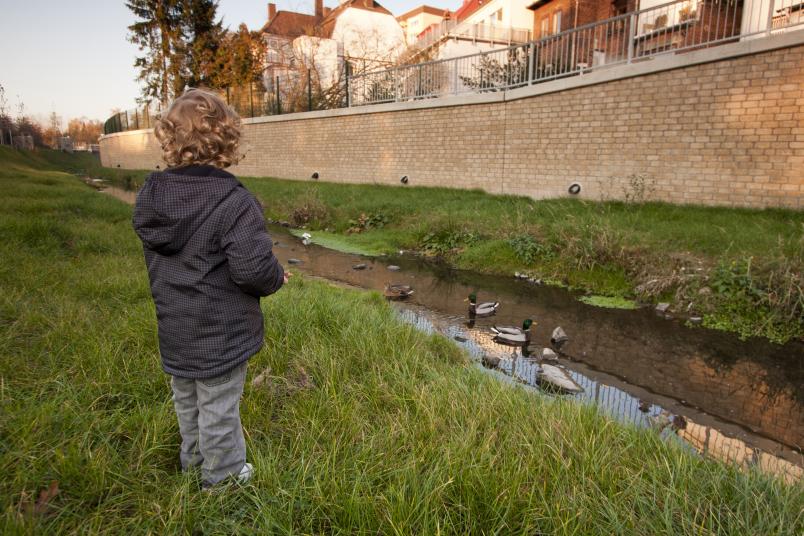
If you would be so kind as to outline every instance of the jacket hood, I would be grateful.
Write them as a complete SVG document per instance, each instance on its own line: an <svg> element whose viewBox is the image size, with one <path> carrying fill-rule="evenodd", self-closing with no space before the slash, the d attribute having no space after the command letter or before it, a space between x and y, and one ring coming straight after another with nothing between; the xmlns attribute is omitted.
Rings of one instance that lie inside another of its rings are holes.
<svg viewBox="0 0 804 536"><path fill-rule="evenodd" d="M147 247L161 254L172 254L180 251L191 237L217 207L223 201L236 189L241 186L235 177L229 173L211 166L193 166L152 173L138 194L133 219L134 230Z"/></svg>

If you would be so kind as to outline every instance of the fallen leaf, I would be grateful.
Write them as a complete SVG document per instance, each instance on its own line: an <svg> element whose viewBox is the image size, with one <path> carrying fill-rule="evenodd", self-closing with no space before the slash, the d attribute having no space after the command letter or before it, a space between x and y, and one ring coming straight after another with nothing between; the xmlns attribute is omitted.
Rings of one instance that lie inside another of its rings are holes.
<svg viewBox="0 0 804 536"><path fill-rule="evenodd" d="M39 515L44 515L49 507L50 503L59 493L58 481L53 480L46 489L41 490L35 503L32 503L28 498L28 494L23 492L21 502L22 510L28 515L34 516Z"/></svg>

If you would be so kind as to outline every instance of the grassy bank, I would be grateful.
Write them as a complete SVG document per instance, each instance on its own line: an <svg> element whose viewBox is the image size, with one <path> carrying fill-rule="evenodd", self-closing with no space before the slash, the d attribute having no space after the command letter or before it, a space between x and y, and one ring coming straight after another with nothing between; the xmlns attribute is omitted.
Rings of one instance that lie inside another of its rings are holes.
<svg viewBox="0 0 804 536"><path fill-rule="evenodd" d="M428 188L355 185L248 178L243 181L262 199L268 217L306 227L323 246L376 255L401 249L440 258L460 268L509 276L519 271L553 284L564 285L613 300L593 298L588 301L600 304L625 303L621 297L651 303L667 300L677 314L703 317L704 326L734 331L744 337L763 336L778 342L804 337L804 211L758 210L686 206L644 202L650 186L635 179L628 194L632 202L589 202L567 199L536 201L520 197L489 195L481 192ZM134 187L144 179L146 172L100 168L95 158L44 153L49 165L74 172L83 172Z"/></svg>
<svg viewBox="0 0 804 536"><path fill-rule="evenodd" d="M255 483L235 494L207 495L199 492L196 477L178 473L178 435L167 378L159 368L154 313L138 241L130 228L130 206L94 193L67 174L37 169L42 162L0 150L0 238L4 244L0 280L0 533L141 533L556 534L797 534L803 529L804 489L696 457L648 432L620 426L587 407L542 397L500 383L471 366L449 341L420 333L400 323L378 294L347 291L299 278L265 303L267 345L252 361L249 379L270 367L270 380L262 387L247 386L242 409L250 457L258 471ZM39 495L55 480L59 493Z"/></svg>

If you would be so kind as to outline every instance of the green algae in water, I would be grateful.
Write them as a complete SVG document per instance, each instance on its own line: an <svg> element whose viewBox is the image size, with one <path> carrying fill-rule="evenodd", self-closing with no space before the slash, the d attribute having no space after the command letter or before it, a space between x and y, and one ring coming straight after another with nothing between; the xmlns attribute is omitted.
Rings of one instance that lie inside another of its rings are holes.
<svg viewBox="0 0 804 536"><path fill-rule="evenodd" d="M381 249L369 243L367 244L359 243L366 237L361 237L357 239L323 231L318 231L303 229L289 229L290 233L296 237L300 237L306 232L312 234L311 243L330 249L349 254L354 254L375 257L384 253Z"/></svg>
<svg viewBox="0 0 804 536"><path fill-rule="evenodd" d="M579 298L580 301L589 305L605 308L633 310L639 307L635 301L620 297L614 297L594 295L589 296L584 296Z"/></svg>

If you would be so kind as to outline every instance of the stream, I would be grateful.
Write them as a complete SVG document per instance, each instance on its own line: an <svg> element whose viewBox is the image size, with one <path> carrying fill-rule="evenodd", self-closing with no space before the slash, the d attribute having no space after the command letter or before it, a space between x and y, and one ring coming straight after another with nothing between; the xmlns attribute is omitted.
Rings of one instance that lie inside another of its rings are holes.
<svg viewBox="0 0 804 536"><path fill-rule="evenodd" d="M624 423L653 428L664 437L707 456L776 474L790 481L801 481L804 471L804 343L798 340L780 346L763 339L739 340L734 334L686 326L680 321L659 316L651 307L632 310L605 309L580 302L569 290L539 285L511 277L485 275L456 270L409 255L370 258L327 249L313 244L307 246L281 226L268 227L276 243L273 251L286 269L361 288L382 291L387 283L410 284L416 292L405 301L393 302L402 319L426 331L438 331L466 349L479 365L484 355L500 359L498 368L488 371L504 380L539 389L539 350L549 346L552 329L561 325L570 339L561 349L558 364L583 390L575 395L543 391L550 396L572 397L598 406L604 413ZM534 319L530 347L532 358L525 358L515 349L497 344L489 327L496 325L520 326L525 318ZM497 315L468 323L466 297L475 290L479 302L500 301ZM101 191L132 204L133 193L112 187ZM391 265L399 266L398 272L387 269ZM290 266L290 258L302 262Z"/></svg>

